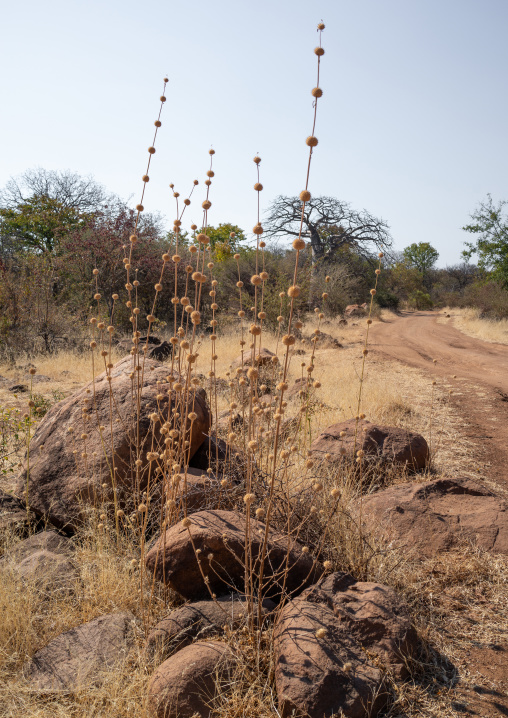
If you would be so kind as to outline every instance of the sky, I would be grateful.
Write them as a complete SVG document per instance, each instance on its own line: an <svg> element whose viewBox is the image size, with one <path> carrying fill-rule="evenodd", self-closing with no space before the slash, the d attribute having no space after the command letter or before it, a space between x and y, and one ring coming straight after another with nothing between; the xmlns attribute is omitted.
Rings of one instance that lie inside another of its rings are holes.
<svg viewBox="0 0 508 718"><path fill-rule="evenodd" d="M304 187L308 147L304 143L311 129L316 66L317 22L324 21L321 87L316 133L320 141L313 157L309 188L313 195L334 196L387 221L397 250L415 242L429 242L440 252L439 266L458 263L467 234L460 229L489 192L495 201L508 198L508 95L505 88L508 65L508 0L258 0L175 1L89 0L27 0L2 7L0 150L0 186L29 168L65 169L91 176L134 206L138 202L165 74L170 80L144 205L147 211L160 211L171 225L176 213L169 183L186 197L195 178L201 180L195 202L189 207L188 222L200 223L199 207L211 147L216 150L209 223L230 222L250 231L257 221L254 154L261 155L262 209L266 209L277 195L297 195Z"/></svg>

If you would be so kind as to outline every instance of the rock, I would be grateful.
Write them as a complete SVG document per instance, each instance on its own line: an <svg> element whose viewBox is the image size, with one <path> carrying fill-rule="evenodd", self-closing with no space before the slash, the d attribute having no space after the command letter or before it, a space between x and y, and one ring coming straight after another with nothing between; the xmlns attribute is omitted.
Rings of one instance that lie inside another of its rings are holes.
<svg viewBox="0 0 508 718"><path fill-rule="evenodd" d="M211 468L218 479L221 480L225 478L233 484L240 484L244 481L246 473L249 469L249 458L243 452L232 447L223 440L217 437L213 433L205 436L202 444L191 459L189 463L190 468L206 472L208 468ZM250 468L255 471L255 465Z"/></svg>
<svg viewBox="0 0 508 718"><path fill-rule="evenodd" d="M73 691L100 682L101 675L115 670L126 658L134 637L134 617L126 612L102 616L59 635L46 646L37 652L23 668L24 675L28 681L31 688L44 691Z"/></svg>
<svg viewBox="0 0 508 718"><path fill-rule="evenodd" d="M17 384L13 384L7 388L9 391L15 393L23 393L28 392L29 388L27 384L23 384L19 383Z"/></svg>
<svg viewBox="0 0 508 718"><path fill-rule="evenodd" d="M209 475L200 470L189 467L186 474L182 473L175 475L172 479L173 484L170 498L176 500L179 511L185 507L188 513L192 513L209 508L229 508L233 505L236 495L232 482L228 482L227 486L222 486L220 482L213 474Z"/></svg>
<svg viewBox="0 0 508 718"><path fill-rule="evenodd" d="M186 599L195 600L210 596L196 559L195 549L200 551L201 569L209 581L209 589L218 595L229 593L231 584L240 590L244 587L244 569L242 563L245 552L245 518L243 514L231 511L210 510L193 513L190 528L185 528L182 522L169 528L164 535L159 538L146 555L146 564L148 571L161 581L165 579L166 583ZM310 554L302 553L300 545L295 541L288 542L287 538L274 530L269 530L268 555L264 567L264 577L267 584L265 594L271 598L280 598L282 577L278 574L288 558L288 567L285 589L290 594L314 582L321 573L322 567ZM251 537L250 544L253 560L256 564L261 550L265 525L251 518Z"/></svg>
<svg viewBox="0 0 508 718"><path fill-rule="evenodd" d="M360 646L345 630L335 618L333 611L326 603L314 604L298 598L284 606L274 633L275 678L279 707L282 718L293 716L309 718L330 718L339 714L345 718L372 718L384 704L382 696L382 671L370 664ZM319 639L316 633L321 630L327 632Z"/></svg>
<svg viewBox="0 0 508 718"><path fill-rule="evenodd" d="M333 348L343 348L343 345L337 340L330 335L321 331L320 334L304 338L310 342L316 345L316 348L322 349Z"/></svg>
<svg viewBox="0 0 508 718"><path fill-rule="evenodd" d="M471 479L442 478L423 483L404 483L377 492L364 498L362 502L362 516L366 529L400 547L415 551L419 556L430 556L448 550L462 540L474 541L481 549L495 553L508 554L508 502Z"/></svg>
<svg viewBox="0 0 508 718"><path fill-rule="evenodd" d="M266 366L274 362L274 356L277 362L277 356L266 348L257 348L255 351L254 363L258 366ZM242 362L242 354L234 360L231 365L233 369L244 366L246 368L252 365L252 350L248 350L243 353L243 365Z"/></svg>
<svg viewBox="0 0 508 718"><path fill-rule="evenodd" d="M317 586L309 588L300 597L311 603L326 600L333 611L335 616L347 633L353 637L368 654L377 656L383 666L389 669L399 678L407 676L406 658L416 654L418 639L405 605L393 590L387 586L378 583L357 581L347 574L335 573L321 580Z"/></svg>
<svg viewBox="0 0 508 718"><path fill-rule="evenodd" d="M136 403L132 397L132 381L133 357L127 356L111 369L114 414L112 425L113 435L110 434L110 385L104 372L96 378L94 394L92 383L52 407L37 427L30 445L30 474L28 504L37 515L45 516L57 527L75 529L82 519L87 504L93 504L97 496L105 494L112 499L110 468L114 462L119 504L123 506L125 501L131 499L137 481L132 459L132 451L136 441ZM163 415L167 415L169 400L173 406L176 400L174 392L168 394L170 384L166 382L168 368L153 360L146 358L141 395L141 412L139 422L142 468L140 476L140 491L145 490L148 477L146 453L152 443L152 428L150 414L158 408ZM194 454L203 441L203 433L210 430L210 417L204 389L198 389L188 396L196 416L190 438L190 457ZM18 478L17 493L24 496L26 489L26 466ZM83 416L87 429L86 448L87 452L86 465L81 457L82 447ZM156 423L154 434L155 443L161 446L160 423ZM104 425L102 442L98 425ZM100 488L103 482L109 486L105 492ZM179 407L180 413L185 414L185 406ZM72 453L76 446L79 450L77 454ZM164 399L156 399L160 393Z"/></svg>
<svg viewBox="0 0 508 718"><path fill-rule="evenodd" d="M150 659L164 660L171 654L190 644L197 639L209 638L222 632L226 624L232 629L236 629L245 624L247 617L247 605L244 598L238 595L220 597L216 601L208 600L187 604L175 609L165 618L158 622L156 626L149 632L145 645L145 652ZM275 608L275 604L268 599L264 600L262 609L264 616ZM257 613L257 605L253 608Z"/></svg>
<svg viewBox="0 0 508 718"><path fill-rule="evenodd" d="M30 554L19 563L10 565L22 580L36 588L39 593L43 593L52 598L55 594L72 594L75 590L79 577L79 572L74 564L66 556L42 549Z"/></svg>
<svg viewBox="0 0 508 718"><path fill-rule="evenodd" d="M29 531L31 525L35 526L37 522L33 512L27 512L25 504L18 498L0 489L0 531L12 531L18 534L24 534Z"/></svg>
<svg viewBox="0 0 508 718"><path fill-rule="evenodd" d="M71 541L51 531L44 531L16 544L6 552L0 563L6 566L24 581L33 586L40 592L49 596L58 593L74 593L79 577L79 571L71 560L74 551Z"/></svg>
<svg viewBox="0 0 508 718"><path fill-rule="evenodd" d="M151 335L146 335L139 337L138 347L143 348L147 343L149 348L161 344L161 340L159 337ZM132 338L126 338L118 341L118 348L122 349L128 352L133 348Z"/></svg>
<svg viewBox="0 0 508 718"><path fill-rule="evenodd" d="M360 317L365 316L366 311L363 305L354 304L352 305L347 305L344 311L344 316L349 318L352 317Z"/></svg>
<svg viewBox="0 0 508 718"><path fill-rule="evenodd" d="M308 384L308 381L306 377L295 379L295 381L289 387L285 395L286 398L291 399L297 397L305 397L307 392L312 393L313 389L312 387L312 383Z"/></svg>
<svg viewBox="0 0 508 718"><path fill-rule="evenodd" d="M5 553L5 557L12 561L19 563L32 554L41 551L47 551L65 557L70 558L74 552L74 547L72 541L54 531L44 531L33 535L26 539L17 543Z"/></svg>
<svg viewBox="0 0 508 718"><path fill-rule="evenodd" d="M227 644L216 641L208 641L189 645L172 656L159 666L152 676L148 688L148 705L150 715L156 718L209 718L211 712L210 703L216 692L216 678L221 675L227 676L229 664L233 657Z"/></svg>
<svg viewBox="0 0 508 718"><path fill-rule="evenodd" d="M148 357L155 360L162 361L166 359L171 355L172 351L172 347L170 343L165 341L150 349L147 354Z"/></svg>
<svg viewBox="0 0 508 718"><path fill-rule="evenodd" d="M26 377L25 378L26 381L34 383L34 384L47 382L52 381L51 377L49 377L45 375L30 375Z"/></svg>
<svg viewBox="0 0 508 718"><path fill-rule="evenodd" d="M242 429L244 422L242 415L236 411L225 410L218 413L216 427L218 431L228 432L237 429Z"/></svg>
<svg viewBox="0 0 508 718"><path fill-rule="evenodd" d="M343 327L348 325L348 323L346 319L343 318L339 320L338 323L339 326Z"/></svg>
<svg viewBox="0 0 508 718"><path fill-rule="evenodd" d="M403 605L391 589L383 585L357 582L349 574L336 573L324 579L287 604L281 613L274 632L275 678L280 710L283 717L296 715L308 718L326 718L340 714L346 718L369 718L376 715L386 701L386 695L383 691L383 666L400 675L404 674L404 657L414 651L416 638Z"/></svg>
<svg viewBox="0 0 508 718"><path fill-rule="evenodd" d="M315 456L324 457L328 452L332 457L332 461L339 461L345 458L351 461L355 458L353 454L359 450L364 450L364 460L370 461L374 460L402 464L415 471L425 468L429 455L429 451L427 443L421 435L396 427L375 425L365 420L358 420L358 427L355 418L332 425L323 431L311 444L311 449ZM346 449L346 457L341 456L340 452L341 448ZM340 433L345 431L345 436L341 438Z"/></svg>

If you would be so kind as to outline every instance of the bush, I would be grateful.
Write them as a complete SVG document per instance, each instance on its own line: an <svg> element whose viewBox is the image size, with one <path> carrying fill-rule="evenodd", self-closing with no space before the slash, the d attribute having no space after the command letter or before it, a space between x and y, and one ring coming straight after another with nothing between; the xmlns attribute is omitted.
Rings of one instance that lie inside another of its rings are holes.
<svg viewBox="0 0 508 718"><path fill-rule="evenodd" d="M409 295L408 299L408 303L410 307L419 310L428 310L433 308L434 304L429 294L424 292L420 290L415 290Z"/></svg>
<svg viewBox="0 0 508 718"><path fill-rule="evenodd" d="M471 306L480 310L480 315L484 317L495 319L502 319L508 317L508 291L502 287L501 282L476 282L468 287L460 301L459 306Z"/></svg>

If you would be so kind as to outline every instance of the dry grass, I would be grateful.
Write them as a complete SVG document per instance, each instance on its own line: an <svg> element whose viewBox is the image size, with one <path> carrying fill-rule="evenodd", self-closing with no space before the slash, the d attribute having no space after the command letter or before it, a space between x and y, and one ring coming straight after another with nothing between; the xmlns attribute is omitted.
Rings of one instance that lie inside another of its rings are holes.
<svg viewBox="0 0 508 718"><path fill-rule="evenodd" d="M508 344L508 319L495 320L495 319L480 318L480 310L476 308L452 309L447 308L443 311L452 318L454 326L466 335L492 343ZM438 321L443 322L450 320L441 317Z"/></svg>

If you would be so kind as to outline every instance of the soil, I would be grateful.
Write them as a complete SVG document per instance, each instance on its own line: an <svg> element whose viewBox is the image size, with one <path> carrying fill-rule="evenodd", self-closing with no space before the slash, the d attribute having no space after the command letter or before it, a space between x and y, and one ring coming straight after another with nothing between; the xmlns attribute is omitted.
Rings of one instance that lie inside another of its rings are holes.
<svg viewBox="0 0 508 718"><path fill-rule="evenodd" d="M488 343L465 335L452 326L452 320L441 324L444 316L433 312L403 312L372 326L369 344L374 353L425 370L440 383L445 382L452 391L451 400L466 423L465 433L475 447L473 459L479 478L484 475L491 488L496 488L501 493L508 492L508 434L506 429L508 418L508 347L502 344ZM473 642L460 650L456 663L457 679L452 693L453 697L452 706L458 715L497 718L508 715L508 643L503 641L496 645ZM474 607L470 607L471 621L476 619Z"/></svg>

